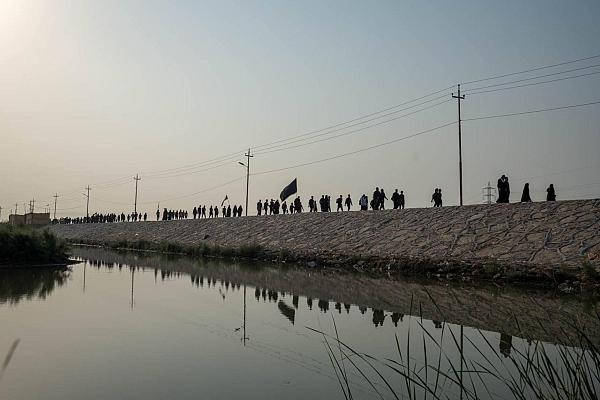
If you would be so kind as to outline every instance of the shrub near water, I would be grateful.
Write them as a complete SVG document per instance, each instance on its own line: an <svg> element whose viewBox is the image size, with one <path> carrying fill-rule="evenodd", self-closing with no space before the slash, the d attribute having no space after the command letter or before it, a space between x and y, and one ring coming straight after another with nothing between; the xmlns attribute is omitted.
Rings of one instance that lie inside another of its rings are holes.
<svg viewBox="0 0 600 400"><path fill-rule="evenodd" d="M60 263L64 262L68 259L67 246L64 242L46 230L42 231L24 227L16 227L6 224L0 224L0 263L4 264L11 263Z"/></svg>

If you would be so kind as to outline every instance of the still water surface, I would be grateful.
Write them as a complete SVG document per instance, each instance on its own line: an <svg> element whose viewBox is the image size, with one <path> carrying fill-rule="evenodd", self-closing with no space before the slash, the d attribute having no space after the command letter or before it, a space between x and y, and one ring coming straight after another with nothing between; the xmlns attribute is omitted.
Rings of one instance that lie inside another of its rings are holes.
<svg viewBox="0 0 600 400"><path fill-rule="evenodd" d="M433 339L444 345L444 365L459 365L460 353L456 338L462 337L465 363L481 361L495 352L506 358L516 349L527 349L539 341L553 354L563 346L564 330L569 328L560 318L585 320L591 336L600 332L597 321L591 318L596 306L546 295L475 288L452 288L441 284L424 286L418 283L394 282L264 265L217 261L171 260L156 256L123 255L94 249L77 249L74 254L81 261L66 272L46 271L0 272L0 359L13 347L14 351L0 374L0 399L197 399L258 399L275 398L298 399L336 399L344 397L321 335L309 328L335 335L334 322L341 340L359 352L381 359L399 359L396 338L415 364L437 361ZM345 360L354 398L394 398L369 367L362 371L373 380L373 386ZM510 398L507 389L493 380L488 380L489 397ZM403 380L382 364L381 371L400 392ZM460 395L448 385L449 397ZM511 320L517 313L522 323ZM425 328L432 336L421 334Z"/></svg>

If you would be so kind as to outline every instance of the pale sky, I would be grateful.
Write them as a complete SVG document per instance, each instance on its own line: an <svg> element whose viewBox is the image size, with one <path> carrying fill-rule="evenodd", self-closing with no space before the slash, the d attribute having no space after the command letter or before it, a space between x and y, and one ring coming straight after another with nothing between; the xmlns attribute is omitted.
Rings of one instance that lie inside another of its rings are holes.
<svg viewBox="0 0 600 400"><path fill-rule="evenodd" d="M140 174L138 209L153 215L157 206L189 210L199 204L219 204L226 194L237 204L245 204L245 191L244 149L253 148L252 174L316 161L385 143L457 120L457 101L448 101L421 112L346 135L277 152L263 152L258 146L336 125L411 100L455 84L600 55L600 1L388 1L188 1L54 1L0 0L0 141L2 148L0 175L0 204L4 220L9 210L35 199L37 211L54 202L52 196L59 193L57 217L85 214L84 186L91 185L90 212L132 212L135 174ZM463 123L464 196L466 204L482 203L481 188L504 173L510 177L513 201L519 200L523 184L529 181L533 200L544 200L547 185L554 182L559 199L600 198L600 103L576 108ZM250 210L253 214L257 199L274 198L296 176L304 204L308 196L351 194L356 204L361 193L372 194L375 186L384 187L389 198L395 188L406 191L408 207L428 206L433 188L442 187L445 205L458 204L458 138L456 123L432 132L326 162L250 177ZM569 72L515 83L510 86L600 72L599 57L495 80L462 85L467 95L462 105L463 119L567 106L600 101L600 73L515 89L468 95L470 89L573 70ZM316 133L315 140L335 136L450 100L450 89L384 113L412 108L361 124ZM287 148L308 142L294 141ZM217 164L201 163L221 158Z"/></svg>

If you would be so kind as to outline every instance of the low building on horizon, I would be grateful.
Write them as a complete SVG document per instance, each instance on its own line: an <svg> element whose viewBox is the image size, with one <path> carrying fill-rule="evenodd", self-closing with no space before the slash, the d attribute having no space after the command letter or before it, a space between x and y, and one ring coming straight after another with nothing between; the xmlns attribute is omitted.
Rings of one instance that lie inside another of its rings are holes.
<svg viewBox="0 0 600 400"><path fill-rule="evenodd" d="M44 226L50 224L50 213L27 213L25 214L13 214L9 215L9 223L14 226L21 226L25 225L32 226Z"/></svg>

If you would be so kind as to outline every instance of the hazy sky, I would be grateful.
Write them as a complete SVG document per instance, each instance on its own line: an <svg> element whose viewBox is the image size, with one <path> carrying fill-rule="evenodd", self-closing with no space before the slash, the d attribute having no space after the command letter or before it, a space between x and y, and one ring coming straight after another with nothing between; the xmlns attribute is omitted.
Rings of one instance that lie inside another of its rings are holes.
<svg viewBox="0 0 600 400"><path fill-rule="evenodd" d="M37 210L53 202L52 194L59 193L58 216L85 214L84 186L91 185L90 212L133 211L134 175L140 173L138 208L153 215L157 206L189 209L198 204L219 204L226 194L238 204L245 203L245 179L217 187L245 175L243 149L255 148L251 171L257 173L319 160L377 145L457 120L456 101L449 101L418 113L343 136L286 150L261 154L258 146L318 130L403 103L455 84L600 54L600 1L354 1L104 1L0 0L0 141L2 148L0 175L0 203L3 219L11 210L35 197ZM518 200L524 182L530 182L533 200L543 200L548 183L556 184L559 199L600 197L600 104L563 110L463 123L465 203L480 203L482 186L506 173L512 182L512 201ZM416 137L322 163L251 177L250 211L259 198L273 198L296 176L301 196L352 194L356 203L361 193L371 195L376 185L385 188L389 198L395 187L407 192L407 207L428 206L433 187L443 188L445 204L458 204L458 141L456 124ZM462 105L463 119L600 101L600 73L515 89L468 95ZM465 90L570 70L579 70L512 84L526 84L600 71L600 61L600 57L500 79L462 85ZM383 113L412 108L381 118L382 113L334 129L317 133L313 140L335 136L450 100L451 89ZM201 164L236 152L240 154L212 164ZM286 147L307 143L298 141Z"/></svg>

